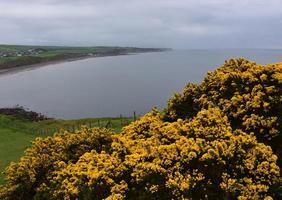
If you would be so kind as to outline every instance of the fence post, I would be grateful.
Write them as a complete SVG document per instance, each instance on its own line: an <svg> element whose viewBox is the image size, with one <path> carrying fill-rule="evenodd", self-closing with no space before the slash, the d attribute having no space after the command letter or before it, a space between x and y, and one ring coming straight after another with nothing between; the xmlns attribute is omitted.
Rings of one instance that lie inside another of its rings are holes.
<svg viewBox="0 0 282 200"><path fill-rule="evenodd" d="M123 119L121 114L120 113L120 117L121 127L123 124Z"/></svg>
<svg viewBox="0 0 282 200"><path fill-rule="evenodd" d="M134 111L133 115L134 114L133 119L135 122L137 118L136 117L136 111Z"/></svg>

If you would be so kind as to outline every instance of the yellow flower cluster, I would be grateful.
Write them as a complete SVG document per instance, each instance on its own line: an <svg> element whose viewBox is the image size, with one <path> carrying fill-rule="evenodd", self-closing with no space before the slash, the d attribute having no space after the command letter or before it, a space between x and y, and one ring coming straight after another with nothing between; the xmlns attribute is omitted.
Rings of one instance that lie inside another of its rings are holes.
<svg viewBox="0 0 282 200"><path fill-rule="evenodd" d="M74 134L66 132L44 139L38 139L26 152L19 163L13 163L6 169L7 184L0 188L0 199L9 200L18 200L42 199L55 200L60 199L71 200L80 199L84 200L101 199L111 200L134 199L235 199L243 200L262 199L268 200L279 199L278 189L281 183L280 178L280 170L277 164L277 157L272 151L271 147L261 142L265 137L271 141L280 136L281 104L281 82L280 78L281 67L274 67L277 65L261 66L245 60L231 60L214 72L209 73L204 82L200 85L189 84L184 90L182 94L178 94L170 100L164 115L157 110L153 110L138 120L125 127L119 134L113 134L109 129L95 129L83 128Z"/></svg>
<svg viewBox="0 0 282 200"><path fill-rule="evenodd" d="M175 121L180 118L183 119L189 119L196 115L202 108L218 107L228 118L233 130L238 129L250 134L254 134L260 142L270 145L279 157L281 167L282 161L281 147L282 141L281 131L282 129L282 63L273 64L264 66L249 61L244 59L232 59L216 70L208 73L208 75L201 84L197 85L193 84L189 84L184 88L183 92L177 94L169 100L164 120L169 121Z"/></svg>
<svg viewBox="0 0 282 200"><path fill-rule="evenodd" d="M66 131L44 139L39 138L34 141L32 146L26 150L25 155L20 159L19 163L11 163L5 172L7 184L0 188L0 199L20 200L25 199L46 199L41 193L42 190L47 190L52 179L52 174L56 167L62 166L62 163L74 163L86 152L93 150L100 152L104 150L108 150L112 141L111 136L113 133L107 129L97 129L99 128L90 129L85 127L73 134Z"/></svg>

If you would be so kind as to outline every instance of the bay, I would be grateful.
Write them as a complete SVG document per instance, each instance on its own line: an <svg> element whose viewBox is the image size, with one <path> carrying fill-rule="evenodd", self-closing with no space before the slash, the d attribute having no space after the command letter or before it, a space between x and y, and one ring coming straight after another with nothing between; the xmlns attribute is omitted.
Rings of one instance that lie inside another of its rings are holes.
<svg viewBox="0 0 282 200"><path fill-rule="evenodd" d="M161 109L165 106L167 101L175 92L180 91L189 82L198 83L202 81L208 71L213 70L222 65L226 59L242 57L255 61L260 64L272 63L282 61L282 50L257 50L251 49L247 50L233 49L227 50L178 50L130 55L107 57L93 58L49 65L44 67L32 68L12 73L5 74L0 76L0 107L8 107L19 105L44 114L51 117L68 119L92 117L115 117L121 114L125 116L131 116L135 110L137 114L143 114L155 106Z"/></svg>

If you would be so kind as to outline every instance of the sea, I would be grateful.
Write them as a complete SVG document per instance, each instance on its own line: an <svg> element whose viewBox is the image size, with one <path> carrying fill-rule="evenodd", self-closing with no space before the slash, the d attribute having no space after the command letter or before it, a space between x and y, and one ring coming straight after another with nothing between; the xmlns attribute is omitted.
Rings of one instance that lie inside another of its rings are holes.
<svg viewBox="0 0 282 200"><path fill-rule="evenodd" d="M65 119L73 119L95 117L105 117L132 116L135 111L138 115L142 115L155 107L161 110L167 105L167 100L177 92L181 91L188 83L200 83L204 78L208 71L212 71L224 64L225 60L242 57L261 64L273 63L282 61L282 50L276 49L211 49L207 50L176 50L161 52L146 53L116 56L91 58L36 67L30 67L0 75L0 107L7 107L22 106L28 109L41 113L50 117Z"/></svg>

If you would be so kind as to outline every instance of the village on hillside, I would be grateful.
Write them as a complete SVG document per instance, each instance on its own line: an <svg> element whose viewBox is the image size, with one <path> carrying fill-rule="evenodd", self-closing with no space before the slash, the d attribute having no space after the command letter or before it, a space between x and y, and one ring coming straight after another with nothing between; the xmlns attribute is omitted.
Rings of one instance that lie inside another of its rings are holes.
<svg viewBox="0 0 282 200"><path fill-rule="evenodd" d="M16 57L27 56L31 56L38 55L43 52L47 50L45 50L40 48L33 48L26 50L16 51L8 52L0 51L0 58L9 57Z"/></svg>

